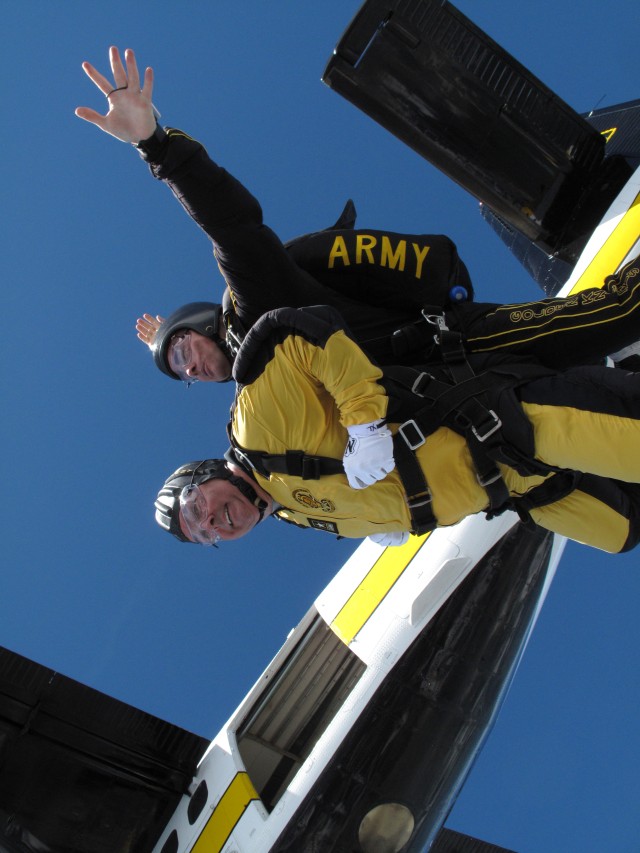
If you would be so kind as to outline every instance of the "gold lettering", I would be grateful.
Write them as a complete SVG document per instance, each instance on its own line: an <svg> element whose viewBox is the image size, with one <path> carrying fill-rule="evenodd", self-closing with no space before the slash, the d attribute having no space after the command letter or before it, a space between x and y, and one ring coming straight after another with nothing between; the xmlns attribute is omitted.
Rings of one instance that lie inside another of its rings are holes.
<svg viewBox="0 0 640 853"><path fill-rule="evenodd" d="M583 304L588 304L599 301L606 298L606 294L602 289L596 288L588 291L583 291L581 294L582 299L581 300Z"/></svg>
<svg viewBox="0 0 640 853"><path fill-rule="evenodd" d="M371 249L377 244L377 239L371 235L362 234L358 234L356 240L356 263L358 264L362 263L362 256L364 251L370 264L374 264L375 262Z"/></svg>
<svg viewBox="0 0 640 853"><path fill-rule="evenodd" d="M381 266L388 266L394 270L398 265L401 272L405 270L406 252L406 240L400 240L394 252L390 241L388 235L383 235L381 243Z"/></svg>
<svg viewBox="0 0 640 853"><path fill-rule="evenodd" d="M345 266L350 266L350 261L348 252L344 238L340 236L336 236L329 255L328 268L333 269L336 258L340 258Z"/></svg>
<svg viewBox="0 0 640 853"><path fill-rule="evenodd" d="M416 256L416 278L421 278L422 270L423 263L430 249L428 245L421 248L418 243L412 243L413 248Z"/></svg>

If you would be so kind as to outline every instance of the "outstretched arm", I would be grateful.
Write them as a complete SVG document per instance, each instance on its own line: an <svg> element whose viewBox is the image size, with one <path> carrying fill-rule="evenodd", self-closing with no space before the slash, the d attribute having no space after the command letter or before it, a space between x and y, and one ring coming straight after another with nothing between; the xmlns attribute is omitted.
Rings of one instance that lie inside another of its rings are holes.
<svg viewBox="0 0 640 853"><path fill-rule="evenodd" d="M150 140L141 152L155 177L166 183L189 215L204 231L213 243L219 268L233 294L236 313L245 325L249 326L265 312L284 305L312 305L326 302L325 289L295 264L275 233L263 224L260 204L239 181L211 160L202 146L179 130L170 128L160 133L160 141L155 138L156 122L152 103L153 71L147 67L142 88L134 51L125 50L125 66L116 47L109 50L113 84L88 62L83 63L83 70L108 100L109 110L105 116L88 107L77 107L76 115L121 140L135 144Z"/></svg>
<svg viewBox="0 0 640 853"><path fill-rule="evenodd" d="M107 114L103 115L88 107L78 107L75 112L77 116L93 124L105 132L124 142L135 144L150 137L155 132L156 120L152 103L153 73L151 67L145 70L142 88L140 86L140 78L134 52L130 49L125 50L125 66L122 62L118 49L112 45L109 50L109 56L114 83L112 83L87 61L82 66L84 71L107 99L109 107Z"/></svg>

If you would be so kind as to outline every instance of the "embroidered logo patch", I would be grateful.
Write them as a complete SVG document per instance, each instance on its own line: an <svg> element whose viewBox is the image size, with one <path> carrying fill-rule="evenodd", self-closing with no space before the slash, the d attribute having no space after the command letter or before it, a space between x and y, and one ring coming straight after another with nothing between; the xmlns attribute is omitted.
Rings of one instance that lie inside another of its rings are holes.
<svg viewBox="0 0 640 853"><path fill-rule="evenodd" d="M357 450L359 442L357 437L350 437L348 440L344 455L345 458L350 456L354 454Z"/></svg>
<svg viewBox="0 0 640 853"><path fill-rule="evenodd" d="M294 490L293 497L297 502L310 509L319 509L326 513L335 512L335 506L332 501L325 499L318 499L313 496L308 489L301 489L303 488Z"/></svg>
<svg viewBox="0 0 640 853"><path fill-rule="evenodd" d="M338 534L338 527L336 523L332 521L328 520L315 519L311 518L306 518L310 526L315 529L336 534Z"/></svg>

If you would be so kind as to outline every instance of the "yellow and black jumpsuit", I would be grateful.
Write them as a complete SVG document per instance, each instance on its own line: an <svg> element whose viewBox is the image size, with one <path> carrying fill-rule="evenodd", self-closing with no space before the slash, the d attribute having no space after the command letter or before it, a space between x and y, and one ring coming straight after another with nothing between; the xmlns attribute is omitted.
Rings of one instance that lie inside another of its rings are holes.
<svg viewBox="0 0 640 853"><path fill-rule="evenodd" d="M233 306L227 314L227 322L238 326L241 337L265 312L278 308L326 304L337 308L358 344L380 364L413 363L428 356L433 343L433 328L420 325L421 345L402 355L398 337L392 345L392 332L414 324L424 304L442 306L451 287L460 283L472 294L470 278L451 240L444 235L412 235L344 227L317 232L295 240L286 248L275 233L264 224L260 204L238 180L211 160L202 145L180 131L171 128L162 143L152 137L142 152L154 175L168 185L191 218L203 229L213 243L215 258L230 291ZM462 333L468 353L504 353L538 361L555 369L594 362L640 338L640 268L631 264L623 276L612 277L601 290L602 281L593 281L593 287L565 299L545 299L525 304L499 305L492 303L463 302L449 308L445 314L448 327Z"/></svg>
<svg viewBox="0 0 640 853"><path fill-rule="evenodd" d="M382 369L372 363L344 330L339 316L331 308L283 309L266 314L252 329L240 350L234 369L238 388L231 425L234 443L257 459L260 454L281 456L293 450L341 461L346 444L348 426L394 416ZM580 472L575 490L562 499L531 511L532 518L540 526L606 551L619 552L636 546L640 533L640 431L640 376L596 366L545 377L502 391L496 403L507 428L513 405L520 406L532 428L535 459L551 466ZM401 477L396 469L381 481L359 492L350 488L343 472L308 480L286 473L253 472L257 482L282 506L278 515L297 524L349 537L363 537L375 532L411 530L411 518ZM435 429L416 453L431 492L433 510L438 526L450 525L487 508L487 494L478 482L466 439L446 426ZM523 476L507 465L499 466L511 497L526 495L548 475ZM390 422L393 432L399 424Z"/></svg>

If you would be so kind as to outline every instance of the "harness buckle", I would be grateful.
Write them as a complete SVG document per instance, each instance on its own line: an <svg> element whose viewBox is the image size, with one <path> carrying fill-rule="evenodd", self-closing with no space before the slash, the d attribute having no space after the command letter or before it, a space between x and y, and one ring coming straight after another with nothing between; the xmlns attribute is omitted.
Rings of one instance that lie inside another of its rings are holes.
<svg viewBox="0 0 640 853"><path fill-rule="evenodd" d="M490 485L500 480L502 476L499 470L497 468L494 473L489 474L484 477L483 478L480 474L476 474L477 481L481 487L485 488Z"/></svg>
<svg viewBox="0 0 640 853"><path fill-rule="evenodd" d="M419 396L424 397L424 391L426 387L433 378L433 376L426 372L421 372L415 380L411 388L411 392Z"/></svg>
<svg viewBox="0 0 640 853"><path fill-rule="evenodd" d="M431 492L427 491L417 495L412 498L407 498L407 503L410 510L416 509L417 508L428 505L432 503L432 497Z"/></svg>
<svg viewBox="0 0 640 853"><path fill-rule="evenodd" d="M230 324L226 329L226 342L229 350L234 358L236 357L243 342L243 340L233 329Z"/></svg>
<svg viewBox="0 0 640 853"><path fill-rule="evenodd" d="M321 465L320 461L317 457L307 455L303 450L288 450L285 455L287 466L287 473L305 480L313 479L316 480L320 478L321 474Z"/></svg>
<svg viewBox="0 0 640 853"><path fill-rule="evenodd" d="M497 415L494 410L488 410L488 414L490 415L492 420L486 432L479 432L482 427L477 428L471 423L471 431L477 440L481 443L499 430L502 425L502 421Z"/></svg>
<svg viewBox="0 0 640 853"><path fill-rule="evenodd" d="M320 479L320 466L319 462L316 458L305 456L302 457L302 473L301 475L303 480L314 479Z"/></svg>
<svg viewBox="0 0 640 853"><path fill-rule="evenodd" d="M399 426L398 431L410 450L414 451L425 443L426 438L414 419L410 419ZM413 440L404 432L406 428L415 430Z"/></svg>
<svg viewBox="0 0 640 853"><path fill-rule="evenodd" d="M236 446L232 447L234 455L238 457L239 461L240 461L249 467L252 471L257 472L257 468L251 460L248 455Z"/></svg>
<svg viewBox="0 0 640 853"><path fill-rule="evenodd" d="M434 325L438 327L439 331L448 331L448 327L445 319L444 314L428 314L423 308L421 313L427 323ZM437 335L436 338L437 341Z"/></svg>

